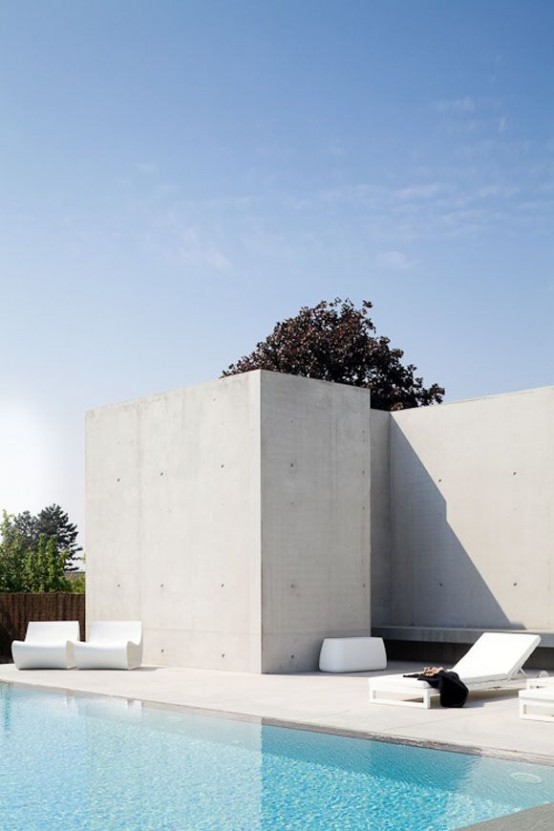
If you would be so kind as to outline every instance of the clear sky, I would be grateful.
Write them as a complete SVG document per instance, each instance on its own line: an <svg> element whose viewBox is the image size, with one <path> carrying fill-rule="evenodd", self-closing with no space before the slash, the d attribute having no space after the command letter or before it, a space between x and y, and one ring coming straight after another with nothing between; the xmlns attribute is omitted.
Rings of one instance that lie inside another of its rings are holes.
<svg viewBox="0 0 554 831"><path fill-rule="evenodd" d="M0 0L0 507L15 512L58 502L84 530L84 414L87 409L217 378L225 367L253 349L279 321L324 298L371 299L374 324L416 365L425 382L445 385L449 401L554 384L554 1L545 0L61 0Z"/></svg>

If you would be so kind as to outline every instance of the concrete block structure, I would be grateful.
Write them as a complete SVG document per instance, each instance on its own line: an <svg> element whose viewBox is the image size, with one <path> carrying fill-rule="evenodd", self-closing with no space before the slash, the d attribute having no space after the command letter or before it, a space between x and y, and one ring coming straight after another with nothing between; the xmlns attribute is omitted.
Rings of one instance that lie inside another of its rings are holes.
<svg viewBox="0 0 554 831"><path fill-rule="evenodd" d="M87 620L139 619L144 625L144 662L156 664L257 672L290 672L316 669L322 637L370 633L370 467L369 394L367 390L260 371L254 372L88 412L87 420L86 504Z"/></svg>
<svg viewBox="0 0 554 831"><path fill-rule="evenodd" d="M315 671L322 639L374 634L388 641L468 645L485 629L525 629L541 633L543 646L554 647L554 387L391 413L371 410L368 390L260 371L91 411L87 416L87 619L142 619L146 663L259 672ZM412 658L450 660L444 653L435 657L424 648Z"/></svg>

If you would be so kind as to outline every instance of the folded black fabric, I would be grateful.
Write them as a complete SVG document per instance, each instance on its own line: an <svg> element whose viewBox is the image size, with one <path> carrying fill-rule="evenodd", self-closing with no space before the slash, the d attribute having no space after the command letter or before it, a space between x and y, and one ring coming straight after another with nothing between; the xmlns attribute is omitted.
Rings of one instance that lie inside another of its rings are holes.
<svg viewBox="0 0 554 831"><path fill-rule="evenodd" d="M413 678L427 682L430 686L439 690L440 701L441 707L458 708L463 707L468 697L469 691L467 687L455 672L442 669L432 674L417 673L404 675L404 677Z"/></svg>

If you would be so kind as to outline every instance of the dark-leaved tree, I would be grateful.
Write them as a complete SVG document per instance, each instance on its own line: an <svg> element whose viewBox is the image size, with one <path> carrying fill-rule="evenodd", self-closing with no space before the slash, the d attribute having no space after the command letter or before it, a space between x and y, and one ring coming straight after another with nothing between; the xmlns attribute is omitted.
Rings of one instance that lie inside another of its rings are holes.
<svg viewBox="0 0 554 831"><path fill-rule="evenodd" d="M371 389L371 408L390 411L423 406L442 402L445 390L437 383L425 388L422 378L415 375L415 365L402 363L403 351L390 346L390 338L378 335L369 314L373 303L364 300L359 310L349 299L336 298L333 302L322 301L312 308L303 306L296 316L277 323L272 333L249 355L243 357L223 372L224 377L257 369L261 369L358 386Z"/></svg>

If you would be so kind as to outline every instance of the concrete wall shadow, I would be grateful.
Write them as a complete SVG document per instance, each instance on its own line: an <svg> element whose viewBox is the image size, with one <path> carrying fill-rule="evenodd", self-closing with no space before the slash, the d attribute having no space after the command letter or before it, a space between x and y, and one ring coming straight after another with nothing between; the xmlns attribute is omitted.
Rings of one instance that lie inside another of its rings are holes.
<svg viewBox="0 0 554 831"><path fill-rule="evenodd" d="M391 423L391 463L390 510L391 514L390 549L389 624L401 625L488 628L524 628L521 622L510 619L499 603L491 586L480 571L472 552L466 549L454 531L449 521L449 506L440 488L440 481L435 481L398 425Z"/></svg>

